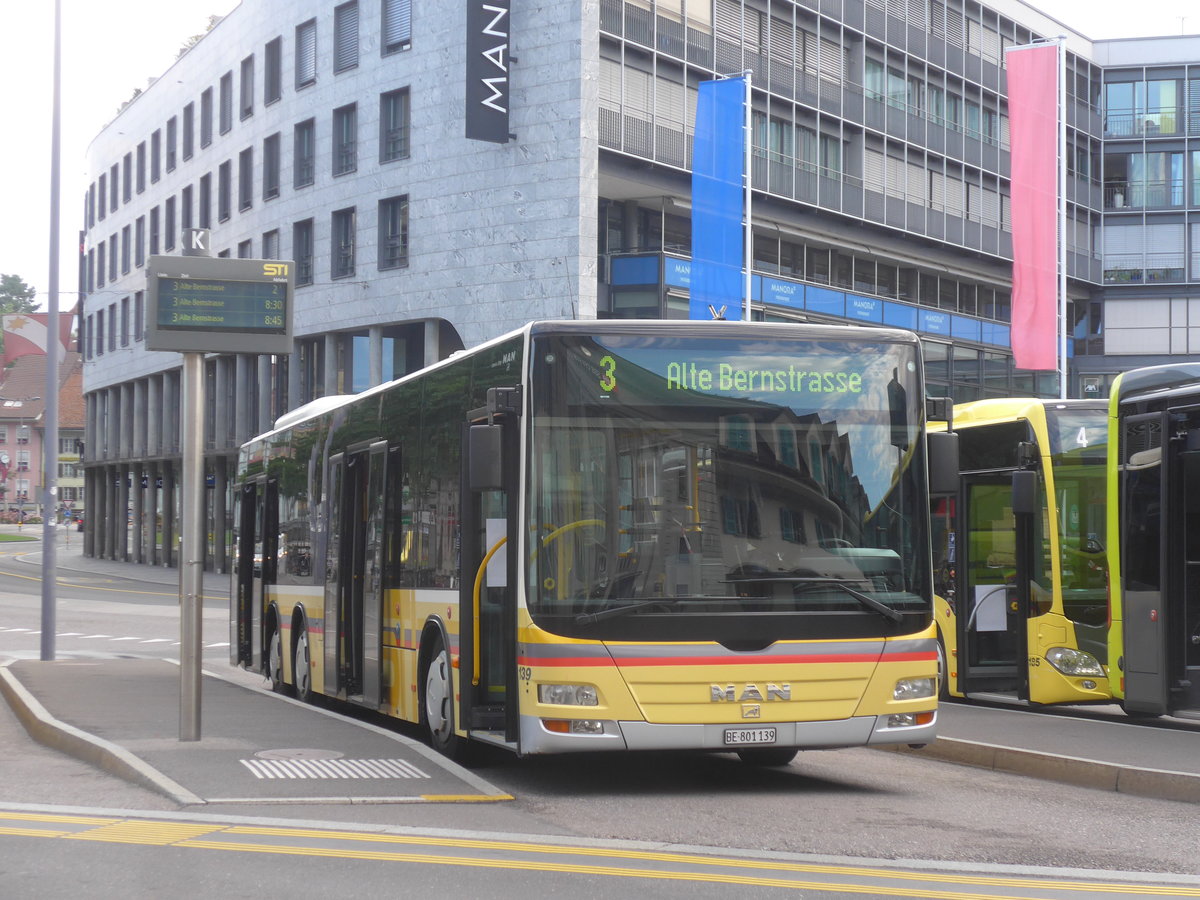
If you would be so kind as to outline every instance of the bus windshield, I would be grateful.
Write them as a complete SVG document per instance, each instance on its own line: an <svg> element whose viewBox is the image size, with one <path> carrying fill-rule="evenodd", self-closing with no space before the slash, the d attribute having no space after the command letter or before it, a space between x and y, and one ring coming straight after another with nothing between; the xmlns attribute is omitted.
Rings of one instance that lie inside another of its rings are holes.
<svg viewBox="0 0 1200 900"><path fill-rule="evenodd" d="M1096 408L1046 409L1050 444L1050 458L1054 478L1064 616L1081 625L1103 626L1107 615L1107 563L1105 549L1106 493L1107 425L1106 410L1099 403Z"/></svg>
<svg viewBox="0 0 1200 900"><path fill-rule="evenodd" d="M556 633L592 637L649 637L691 619L690 637L721 640L730 619L758 613L773 639L812 637L815 620L852 618L873 633L889 633L905 613L928 614L927 502L918 363L913 344L851 339L773 340L726 338L555 335L536 337L533 354L528 601L533 620Z"/></svg>

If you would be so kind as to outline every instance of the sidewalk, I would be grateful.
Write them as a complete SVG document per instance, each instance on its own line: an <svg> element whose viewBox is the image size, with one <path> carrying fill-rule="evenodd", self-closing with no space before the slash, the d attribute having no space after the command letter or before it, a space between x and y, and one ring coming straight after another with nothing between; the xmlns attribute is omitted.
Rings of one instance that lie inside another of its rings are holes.
<svg viewBox="0 0 1200 900"><path fill-rule="evenodd" d="M20 661L0 665L0 691L28 731L38 742L92 763L120 777L159 792L184 805L237 804L305 804L475 802L513 799L481 778L409 737L256 688L221 676L206 671L202 686L202 740L179 741L180 672L172 662L147 659Z"/></svg>

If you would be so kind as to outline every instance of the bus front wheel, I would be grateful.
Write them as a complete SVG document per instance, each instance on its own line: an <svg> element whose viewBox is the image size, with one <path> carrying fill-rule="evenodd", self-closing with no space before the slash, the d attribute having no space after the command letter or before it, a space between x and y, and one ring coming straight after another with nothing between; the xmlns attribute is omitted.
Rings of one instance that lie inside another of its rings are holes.
<svg viewBox="0 0 1200 900"><path fill-rule="evenodd" d="M430 659L425 672L423 712L432 747L439 752L456 759L460 752L461 743L455 732L453 672L449 653L440 637L435 639Z"/></svg>

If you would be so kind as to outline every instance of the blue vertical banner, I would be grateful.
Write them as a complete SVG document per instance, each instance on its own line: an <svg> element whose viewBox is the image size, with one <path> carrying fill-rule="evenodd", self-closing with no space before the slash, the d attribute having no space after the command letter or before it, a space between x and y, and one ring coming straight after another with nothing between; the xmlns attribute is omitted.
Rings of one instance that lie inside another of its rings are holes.
<svg viewBox="0 0 1200 900"><path fill-rule="evenodd" d="M692 254L690 297L690 319L712 320L721 311L728 320L740 320L743 314L744 204L745 111L746 85L745 76L699 82L692 166Z"/></svg>

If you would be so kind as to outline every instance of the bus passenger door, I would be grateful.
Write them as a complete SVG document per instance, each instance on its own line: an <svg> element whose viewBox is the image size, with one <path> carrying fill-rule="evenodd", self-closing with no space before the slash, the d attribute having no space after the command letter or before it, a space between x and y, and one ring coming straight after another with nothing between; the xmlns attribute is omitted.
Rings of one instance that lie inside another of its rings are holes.
<svg viewBox="0 0 1200 900"><path fill-rule="evenodd" d="M518 725L516 686L516 595L517 573L515 513L519 417L510 411L492 409L492 424L464 424L462 553L460 647L460 688L464 727L470 731L491 733L493 739L511 743L517 741Z"/></svg>
<svg viewBox="0 0 1200 900"><path fill-rule="evenodd" d="M1166 490L1166 468L1162 454L1170 447L1162 441L1166 423L1161 412L1127 417L1121 421L1120 521L1122 598L1121 621L1124 636L1119 660L1110 659L1110 665L1118 662L1123 673L1125 709L1158 715L1167 712L1168 628L1164 578L1169 574L1169 555L1163 528L1169 526L1166 509L1171 493Z"/></svg>
<svg viewBox="0 0 1200 900"><path fill-rule="evenodd" d="M1183 644L1178 649L1182 657L1184 669L1179 688L1179 695L1170 701L1173 711L1187 710L1190 714L1200 714L1200 427L1192 427L1185 438L1187 450L1179 455L1183 489L1177 494L1181 499L1182 510L1178 558L1181 564L1178 574L1181 580L1181 626L1178 630Z"/></svg>
<svg viewBox="0 0 1200 900"><path fill-rule="evenodd" d="M959 688L964 694L999 693L1026 699L1026 679L1022 678L1024 657L1026 623L1016 600L1018 546L1016 520L1013 509L1011 473L964 476L960 514L959 582L957 610L957 667Z"/></svg>
<svg viewBox="0 0 1200 900"><path fill-rule="evenodd" d="M327 690L339 697L375 709L381 700L381 623L384 504L383 489L387 442L378 442L366 450L337 455L331 462L330 497L331 508L326 591L326 627L335 622L335 635L326 634L326 673L336 673L336 685L327 683Z"/></svg>
<svg viewBox="0 0 1200 900"><path fill-rule="evenodd" d="M243 485L240 497L237 573L235 608L237 651L237 661L256 671L261 670L263 663L263 622L266 611L266 587L274 583L278 548L278 487L275 481L258 480Z"/></svg>

